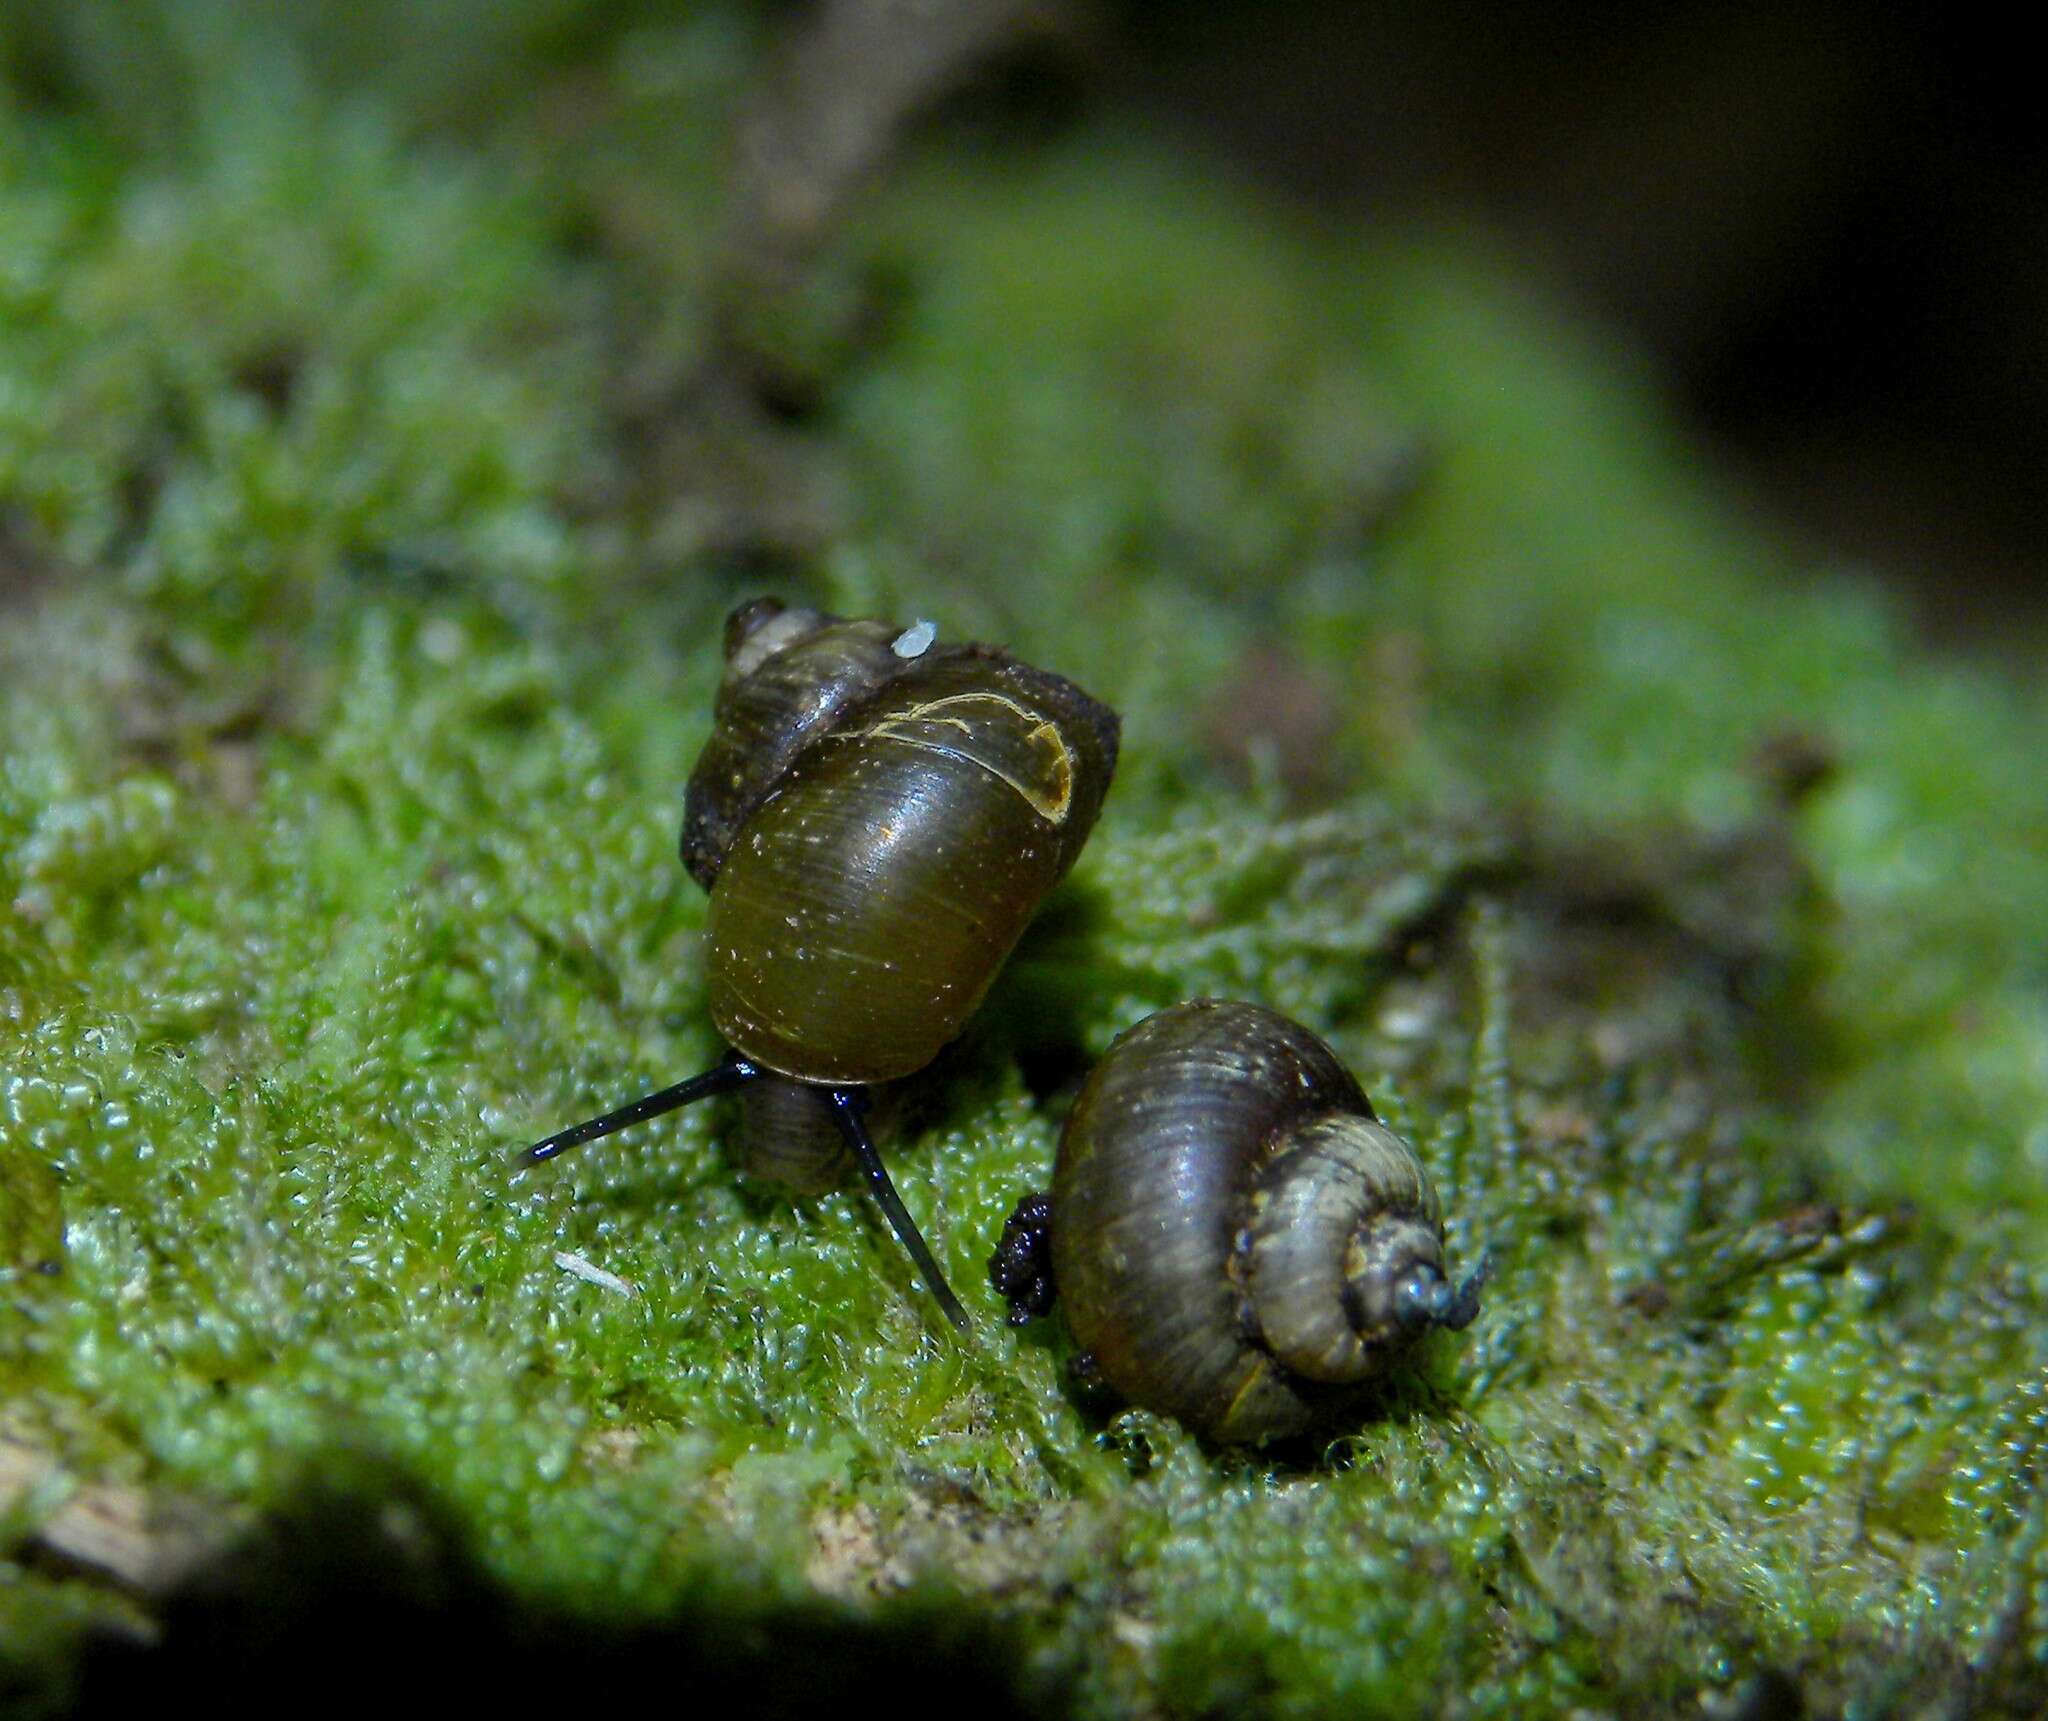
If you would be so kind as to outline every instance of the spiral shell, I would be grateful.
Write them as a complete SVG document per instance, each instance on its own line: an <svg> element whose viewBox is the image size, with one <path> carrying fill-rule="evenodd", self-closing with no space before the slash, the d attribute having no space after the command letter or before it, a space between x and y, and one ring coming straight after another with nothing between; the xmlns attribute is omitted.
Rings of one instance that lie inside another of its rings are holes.
<svg viewBox="0 0 2048 1721"><path fill-rule="evenodd" d="M710 735L689 782L680 847L685 868L710 893L705 958L711 1016L732 1050L713 1068L556 1132L522 1151L531 1164L716 1095L737 1095L740 1165L811 1194L832 1186L854 1165L947 1318L964 1331L968 1319L889 1177L867 1124L872 1085L908 1076L928 1064L971 1016L1040 903L1072 866L1098 815L1117 761L1119 719L1072 684L983 645L938 645L934 625L850 621L764 599L739 606L726 621L724 672Z"/></svg>
<svg viewBox="0 0 2048 1721"><path fill-rule="evenodd" d="M1476 1311L1476 1280L1455 1291L1447 1284L1438 1197L1410 1145L1377 1120L1360 1086L1320 1038L1278 1013L1252 1004L1204 999L1158 1012L1119 1039L1081 1089L1060 1142L1047 1220L1051 1280L1072 1336L1102 1379L1132 1402L1167 1413L1220 1443L1257 1443L1310 1428L1342 1408L1432 1325L1463 1326ZM1014 1281L1013 1303L1044 1296L1017 1261L999 1255L991 1274Z"/></svg>
<svg viewBox="0 0 2048 1721"><path fill-rule="evenodd" d="M1115 714L1070 683L985 645L934 643L931 629L841 619L760 599L733 612L726 629L727 668L709 738L689 782L681 847L685 867L711 893L705 948L711 1016L722 1034L748 1060L804 1083L883 1084L922 1069L966 1024L1041 902L1072 866L1095 823L1116 765L1120 728ZM756 1164L779 1157L760 1143L744 1152ZM793 1149L779 1160L793 1170L801 1156Z"/></svg>

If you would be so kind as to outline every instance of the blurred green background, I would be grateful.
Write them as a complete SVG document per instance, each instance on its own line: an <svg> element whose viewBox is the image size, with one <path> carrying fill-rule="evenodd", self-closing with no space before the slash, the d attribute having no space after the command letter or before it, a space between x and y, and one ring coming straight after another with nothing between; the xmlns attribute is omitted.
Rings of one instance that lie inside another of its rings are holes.
<svg viewBox="0 0 2048 1721"><path fill-rule="evenodd" d="M477 1691L574 1701L639 1671L790 1711L879 1692L900 1706L1091 1714L2035 1714L2048 1694L2043 1216L2048 1216L2048 722L2019 623L1980 660L1931 653L1911 598L1788 545L1703 440L1732 434L1632 344L1568 303L1494 196L1350 198L1301 181L1303 113L1221 74L1244 13L1014 5L129 4L14 6L0 38L0 1686L24 1710L113 1709L184 1688L275 1700L364 1641L433 1656ZM706 730L724 610L759 590L1006 642L1124 712L1126 759L1098 835L967 1036L909 1091L889 1153L901 1188L981 1326L965 1345L941 1329L879 1221L849 1192L802 1205L734 1177L713 1115L686 1114L536 1175L515 1168L518 1143L708 1062L696 895L673 858L682 780ZM1056 1336L1002 1332L980 1268L1015 1195L1043 1180L1073 1084L1116 1032L1166 1001L1208 993L1267 1000L1328 1035L1438 1177L1456 1258L1501 1261L1481 1322L1435 1343L1354 1429L1262 1458L1212 1452L1142 1411L1101 1419L1067 1391ZM1328 89L1327 10L1271 30L1271 60Z"/></svg>

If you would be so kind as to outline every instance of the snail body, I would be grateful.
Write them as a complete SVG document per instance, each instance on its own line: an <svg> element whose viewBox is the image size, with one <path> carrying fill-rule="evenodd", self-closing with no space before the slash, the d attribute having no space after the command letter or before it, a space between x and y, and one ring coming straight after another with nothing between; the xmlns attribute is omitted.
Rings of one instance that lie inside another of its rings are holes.
<svg viewBox="0 0 2048 1721"><path fill-rule="evenodd" d="M820 1104L817 1092L810 1085L771 1074L735 1090L730 1154L738 1168L747 1175L770 1180L798 1199L823 1195L845 1183L856 1164L831 1109Z"/></svg>
<svg viewBox="0 0 2048 1721"><path fill-rule="evenodd" d="M1454 1290L1446 1275L1439 1200L1411 1146L1379 1121L1355 1079L1320 1038L1277 1012L1252 1004L1204 999L1162 1010L1119 1038L1083 1086L1063 1131L1050 1196L1026 1198L990 1268L1018 1320L1045 1310L1055 1289L1069 1332L1100 1378L1131 1402L1169 1414L1219 1444L1254 1444L1310 1429L1344 1407L1430 1328L1465 1326L1477 1312L1477 1278Z"/></svg>
<svg viewBox="0 0 2048 1721"><path fill-rule="evenodd" d="M738 1092L741 1166L814 1194L857 1165L943 1309L961 1327L966 1318L899 1201L863 1124L869 1088L922 1070L972 1016L1039 905L1072 866L1099 814L1118 757L1118 717L1071 683L986 645L936 643L929 623L907 629L755 600L730 614L713 727L687 787L680 851L685 870L710 894L704 947L710 1014L732 1053L704 1074L547 1138L526 1151L536 1161L714 1093Z"/></svg>

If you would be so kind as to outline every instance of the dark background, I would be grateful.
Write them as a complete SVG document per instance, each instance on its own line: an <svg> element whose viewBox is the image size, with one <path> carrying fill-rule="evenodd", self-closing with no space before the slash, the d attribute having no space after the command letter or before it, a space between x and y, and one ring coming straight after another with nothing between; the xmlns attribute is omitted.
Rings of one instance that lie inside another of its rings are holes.
<svg viewBox="0 0 2048 1721"><path fill-rule="evenodd" d="M1127 0L1109 11L1108 91L1237 170L1333 215L1471 217L1500 233L1565 298L1611 328L1656 370L1715 457L1814 565L1871 567L1902 583L1932 638L2039 658L2048 592L2048 421L2048 166L2034 58L1957 7L1530 4L1501 0L1379 5L1359 0Z"/></svg>
<svg viewBox="0 0 2048 1721"><path fill-rule="evenodd" d="M756 0L771 30L796 34L819 14L868 12L893 62L905 36L978 38L960 18L1000 13L1011 49L897 76L977 122L1057 124L1080 107L1127 114L1241 178L1333 220L1471 225L1498 235L1517 271L1608 328L1675 401L1705 450L1808 566L1870 568L1901 585L1930 638L2036 666L2048 647L2048 165L2035 56L1961 8L1926 4L1627 5L1620 0L778 0ZM491 61L484 38L551 49L566 63L637 20L681 14L689 0L562 0L501 13L484 0L418 0L397 57ZM23 99L61 109L78 94L74 46L146 57L148 37L97 0L0 0L0 72ZM330 77L366 76L360 33L336 30ZM247 0L246 16L306 16L296 0ZM841 93L857 92L879 69L853 65ZM134 111L125 123L146 140L153 116ZM444 118L463 123L459 92Z"/></svg>

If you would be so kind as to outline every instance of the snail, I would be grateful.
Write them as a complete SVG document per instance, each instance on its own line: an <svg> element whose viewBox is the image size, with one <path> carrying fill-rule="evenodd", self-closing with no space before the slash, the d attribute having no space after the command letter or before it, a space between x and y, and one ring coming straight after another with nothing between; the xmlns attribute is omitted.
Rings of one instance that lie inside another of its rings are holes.
<svg viewBox="0 0 2048 1721"><path fill-rule="evenodd" d="M1421 1335L1437 1327L1462 1328L1476 1316L1484 1267L1455 1288L1446 1274L1438 1197L1411 1146L1379 1122L1358 1083L1321 1039L1276 1011L1248 1003L1202 999L1162 1010L1119 1037L1080 1089L1058 1147L1052 1190L1020 1200L990 1261L990 1279L1019 1325L1059 1304L1088 1376L1222 1444L1256 1444L1309 1429L1339 1411Z"/></svg>
<svg viewBox="0 0 2048 1721"><path fill-rule="evenodd" d="M1117 763L1119 718L1073 684L984 644L935 644L932 626L853 621L761 598L728 616L713 729L687 784L680 852L685 869L710 894L705 936L709 1012L732 1052L706 1072L552 1135L524 1151L533 1162L716 1094L738 1091L740 1164L813 1194L856 1164L916 1268L955 1327L967 1317L897 1195L864 1123L870 1088L924 1069L970 1018L1041 902L1072 866L1096 820Z"/></svg>

